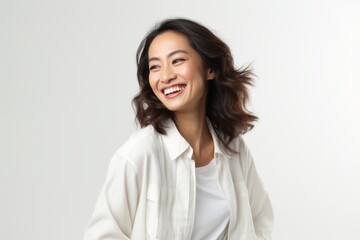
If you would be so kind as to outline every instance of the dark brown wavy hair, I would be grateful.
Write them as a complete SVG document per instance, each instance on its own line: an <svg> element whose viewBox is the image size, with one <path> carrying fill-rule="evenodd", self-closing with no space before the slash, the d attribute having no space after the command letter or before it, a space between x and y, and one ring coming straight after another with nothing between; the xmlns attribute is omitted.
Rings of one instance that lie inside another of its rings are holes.
<svg viewBox="0 0 360 240"><path fill-rule="evenodd" d="M236 152L228 146L229 144L237 135L245 133L253 128L253 123L258 118L246 110L246 104L249 97L247 86L253 84L253 75L252 70L248 67L237 69L234 66L234 61L228 46L208 29L196 22L186 19L175 18L177 19L166 19L155 26L146 36L140 44L136 55L137 65L137 74L140 90L133 100L133 104L136 112L136 118L142 128L150 124L161 134L165 134L164 124L167 119L172 118L173 113L165 107L152 91L149 80L148 52L150 45L156 36L166 31L174 31L183 34L187 37L191 47L200 55L205 68L209 68L215 72L215 80L207 81L208 87L206 110L206 115L212 124L213 128L220 140L220 144L226 150L232 152Z"/></svg>

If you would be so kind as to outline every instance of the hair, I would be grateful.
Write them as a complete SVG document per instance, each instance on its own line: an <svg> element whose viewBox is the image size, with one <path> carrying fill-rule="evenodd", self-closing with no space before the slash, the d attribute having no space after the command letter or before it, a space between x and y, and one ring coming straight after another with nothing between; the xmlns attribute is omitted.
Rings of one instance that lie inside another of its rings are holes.
<svg viewBox="0 0 360 240"><path fill-rule="evenodd" d="M240 134L243 134L250 130L254 127L253 122L257 120L257 117L250 113L246 108L249 97L247 86L253 84L253 73L249 66L237 69L234 66L234 61L228 46L208 29L196 22L186 19L177 18L173 19L166 19L155 26L146 36L140 44L138 48L136 57L137 65L137 74L140 90L138 94L133 98L133 103L136 113L136 118L141 127L144 127L151 124L159 134L166 134L165 125L166 120L173 117L173 113L165 107L159 99L155 96L149 83L149 76L148 55L149 47L156 36L167 31L174 31L185 35L188 39L190 46L200 55L204 67L210 69L215 72L215 77L212 81L207 81L208 87L206 106L206 116L210 121L214 130L220 141L220 145L226 150L230 152L236 152L234 149L230 148L229 143Z"/></svg>

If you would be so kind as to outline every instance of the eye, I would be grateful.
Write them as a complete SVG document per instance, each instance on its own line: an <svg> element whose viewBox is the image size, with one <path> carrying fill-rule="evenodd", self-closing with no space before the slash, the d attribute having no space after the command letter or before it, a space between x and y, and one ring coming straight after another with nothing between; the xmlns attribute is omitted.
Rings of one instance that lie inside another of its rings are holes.
<svg viewBox="0 0 360 240"><path fill-rule="evenodd" d="M176 58L178 59L174 59L172 62L172 64L177 64L186 60L182 58Z"/></svg>
<svg viewBox="0 0 360 240"><path fill-rule="evenodd" d="M158 70L160 67L159 65L153 65L149 67L149 70L152 71Z"/></svg>

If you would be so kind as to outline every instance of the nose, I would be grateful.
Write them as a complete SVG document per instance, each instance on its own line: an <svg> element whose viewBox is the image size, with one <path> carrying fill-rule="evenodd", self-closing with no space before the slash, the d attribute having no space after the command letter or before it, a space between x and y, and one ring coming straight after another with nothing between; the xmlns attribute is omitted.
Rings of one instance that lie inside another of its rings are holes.
<svg viewBox="0 0 360 240"><path fill-rule="evenodd" d="M168 68L163 68L163 70L161 76L161 82L164 83L168 83L175 79L176 79L176 74L174 73L172 68L166 67Z"/></svg>

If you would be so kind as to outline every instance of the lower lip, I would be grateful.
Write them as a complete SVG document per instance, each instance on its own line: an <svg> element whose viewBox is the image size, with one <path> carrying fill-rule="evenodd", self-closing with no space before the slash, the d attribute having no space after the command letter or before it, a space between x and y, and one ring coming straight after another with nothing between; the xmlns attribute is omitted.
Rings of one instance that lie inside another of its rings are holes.
<svg viewBox="0 0 360 240"><path fill-rule="evenodd" d="M172 99L178 96L183 93L183 92L185 89L185 88L180 91L165 95L166 98L168 99Z"/></svg>

